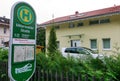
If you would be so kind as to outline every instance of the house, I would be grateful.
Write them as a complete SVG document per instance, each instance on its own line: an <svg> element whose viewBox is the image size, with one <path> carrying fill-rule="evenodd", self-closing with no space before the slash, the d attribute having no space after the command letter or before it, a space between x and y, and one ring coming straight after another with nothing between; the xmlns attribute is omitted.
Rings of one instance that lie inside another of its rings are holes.
<svg viewBox="0 0 120 81"><path fill-rule="evenodd" d="M39 25L42 27L46 27L46 44L48 44L49 33L51 28L52 27L54 26L56 30L57 42L59 46L59 49L62 50L62 48L67 47L77 47L81 46L83 47L87 47L100 52L100 53L104 53L111 54L114 49L115 51L114 47L120 47L120 6L115 6L111 7L102 9L96 10L80 13L77 11L76 10L75 14L61 17L56 18L48 21L41 24Z"/></svg>
<svg viewBox="0 0 120 81"><path fill-rule="evenodd" d="M0 17L0 47L8 46L9 38L10 31L9 26L9 19L8 19L4 17Z"/></svg>

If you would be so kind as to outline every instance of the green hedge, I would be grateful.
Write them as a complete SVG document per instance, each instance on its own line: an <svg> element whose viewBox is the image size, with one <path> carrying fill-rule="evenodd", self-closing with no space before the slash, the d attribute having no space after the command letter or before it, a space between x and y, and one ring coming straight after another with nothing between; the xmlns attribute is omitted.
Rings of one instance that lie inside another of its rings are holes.
<svg viewBox="0 0 120 81"><path fill-rule="evenodd" d="M87 60L76 59L71 57L65 58L58 52L57 52L53 54L55 56L50 57L45 53L41 53L37 54L37 66L44 69L53 70L53 71L56 70L60 72L71 72L76 75L80 74L78 73L85 74L87 73L89 77L90 76L95 76L99 78L104 77L105 79L105 81L109 81L107 80L111 78L115 80L115 81L119 81L120 79L120 55L119 53L117 57L110 56L112 57L107 58L109 57L106 57L103 59L102 60L98 58L95 59L87 58Z"/></svg>
<svg viewBox="0 0 120 81"><path fill-rule="evenodd" d="M38 54L36 54L37 67L43 68L43 69L47 70L51 70L55 71L53 70L60 72L70 72L77 76L79 73L84 74L88 73L88 76L95 76L99 78L104 77L106 81L111 78L112 78L116 81L119 81L120 79L120 53L117 53L116 56L105 57L105 58L101 60L102 59L97 58L95 59L91 58L87 58L87 60L76 59L69 56L68 58L64 58L61 54L61 53L57 51L51 55L54 55L52 56L48 56L50 55L46 53L42 53L42 52ZM6 50L0 49L0 61L7 61L8 59L8 50Z"/></svg>

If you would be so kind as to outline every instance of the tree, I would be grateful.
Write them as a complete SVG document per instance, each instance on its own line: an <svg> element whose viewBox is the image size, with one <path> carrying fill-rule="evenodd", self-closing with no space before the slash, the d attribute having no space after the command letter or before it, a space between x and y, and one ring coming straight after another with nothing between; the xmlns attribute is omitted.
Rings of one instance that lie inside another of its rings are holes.
<svg viewBox="0 0 120 81"><path fill-rule="evenodd" d="M54 26L53 26L50 31L49 40L48 41L48 45L47 49L50 54L53 54L57 49L57 44L56 39L57 41L56 32Z"/></svg>
<svg viewBox="0 0 120 81"><path fill-rule="evenodd" d="M45 28L39 28L37 31L37 45L44 46L45 49ZM45 51L44 49L43 51Z"/></svg>

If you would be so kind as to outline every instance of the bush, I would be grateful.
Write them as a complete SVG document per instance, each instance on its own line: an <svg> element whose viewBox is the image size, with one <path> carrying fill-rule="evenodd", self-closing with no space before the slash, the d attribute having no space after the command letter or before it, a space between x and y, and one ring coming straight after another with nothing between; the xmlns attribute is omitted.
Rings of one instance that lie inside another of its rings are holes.
<svg viewBox="0 0 120 81"><path fill-rule="evenodd" d="M46 53L41 53L43 52L39 53L36 55L36 61L37 67L38 65L41 69L42 68L46 69L47 67L47 63L49 62L49 58L46 58L48 57L44 54Z"/></svg>
<svg viewBox="0 0 120 81"><path fill-rule="evenodd" d="M115 81L119 81L120 79L120 53L118 52L115 53L118 55L107 57L106 57L102 60L98 58L95 59L91 58L87 58L86 60L84 59L85 60L79 59L81 58L76 59L72 57L68 56L68 58L64 58L59 51L55 51L55 52L51 54L51 55L53 56L49 56L50 54L44 53L40 52L42 53L36 54L36 59L37 67L40 67L41 69L50 70L54 71L63 72L63 71L68 73L69 72L77 76L78 76L79 72L80 73L83 75L87 73L89 77L90 76L96 76L97 78L101 78L103 75L105 79L105 81L107 81L111 78L115 79L113 80ZM0 49L0 61L7 61L8 59L8 50L6 50ZM91 80L91 78L88 79Z"/></svg>
<svg viewBox="0 0 120 81"><path fill-rule="evenodd" d="M120 79L120 54L117 56L113 56L115 57L111 56L110 58L105 58L106 65L107 69L107 73L111 78L112 76L115 80L119 81Z"/></svg>
<svg viewBox="0 0 120 81"><path fill-rule="evenodd" d="M0 60L3 61L7 61L8 59L8 50L6 49L0 49Z"/></svg>
<svg viewBox="0 0 120 81"><path fill-rule="evenodd" d="M107 81L111 78L112 78L116 81L119 81L120 77L119 79L120 73L120 55L119 55L116 57L108 57L110 58L106 57L105 56L104 61L98 58L94 59L89 58L85 60L81 60L80 58L76 59L72 57L68 56L68 58L64 58L59 51L55 51L57 52L53 53L54 56L48 56L47 54L43 53L37 55L37 65L42 68L44 69L56 71L57 70L59 72L63 72L63 71L68 73L69 72L77 76L79 73L83 74L83 75L87 73L89 77L90 76L96 76L98 78L104 77L105 79L105 81ZM90 81L93 78L89 78Z"/></svg>

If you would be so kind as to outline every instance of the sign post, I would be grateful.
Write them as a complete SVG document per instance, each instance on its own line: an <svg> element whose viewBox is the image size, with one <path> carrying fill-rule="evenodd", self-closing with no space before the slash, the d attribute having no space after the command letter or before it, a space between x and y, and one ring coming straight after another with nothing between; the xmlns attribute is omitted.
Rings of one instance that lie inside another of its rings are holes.
<svg viewBox="0 0 120 81"><path fill-rule="evenodd" d="M11 12L10 27L11 31L10 40L9 47L10 45L9 53L9 57L8 70L9 76L12 81L28 81L32 76L35 71L36 65L36 58L35 54L36 42L36 17L35 13L33 9L28 3L22 2L17 2L12 8Z"/></svg>

